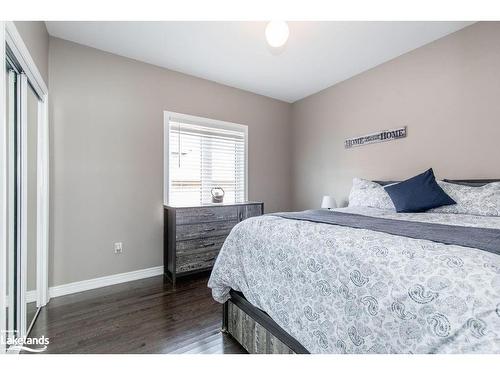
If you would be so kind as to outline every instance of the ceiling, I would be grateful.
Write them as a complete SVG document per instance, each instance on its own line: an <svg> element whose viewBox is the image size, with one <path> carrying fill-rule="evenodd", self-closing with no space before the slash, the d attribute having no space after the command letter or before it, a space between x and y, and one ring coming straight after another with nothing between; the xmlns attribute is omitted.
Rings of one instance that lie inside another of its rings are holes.
<svg viewBox="0 0 500 375"><path fill-rule="evenodd" d="M50 35L148 63L288 102L294 102L414 49L467 26L473 22L290 22L290 39L282 50L276 51L267 46L264 34L266 22L103 22L51 21L46 23Z"/></svg>

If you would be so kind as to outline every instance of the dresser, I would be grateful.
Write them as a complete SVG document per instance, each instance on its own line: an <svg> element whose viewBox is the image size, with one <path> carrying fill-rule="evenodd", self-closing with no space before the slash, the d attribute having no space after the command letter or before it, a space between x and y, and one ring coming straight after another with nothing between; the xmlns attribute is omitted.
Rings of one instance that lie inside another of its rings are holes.
<svg viewBox="0 0 500 375"><path fill-rule="evenodd" d="M186 207L164 206L164 274L175 286L176 278L206 271L211 270L224 241L233 227L238 223L250 217L263 215L263 202L245 202L232 204L211 204Z"/></svg>

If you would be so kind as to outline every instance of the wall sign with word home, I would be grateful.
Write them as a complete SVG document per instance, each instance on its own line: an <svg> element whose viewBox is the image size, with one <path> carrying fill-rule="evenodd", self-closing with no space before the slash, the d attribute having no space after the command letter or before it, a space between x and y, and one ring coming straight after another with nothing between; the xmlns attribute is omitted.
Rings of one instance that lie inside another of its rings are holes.
<svg viewBox="0 0 500 375"><path fill-rule="evenodd" d="M397 139L407 137L407 130L406 126L404 127L395 129L385 130L375 133L359 137L347 139L345 141L345 148L350 148L360 146L367 144L389 141Z"/></svg>

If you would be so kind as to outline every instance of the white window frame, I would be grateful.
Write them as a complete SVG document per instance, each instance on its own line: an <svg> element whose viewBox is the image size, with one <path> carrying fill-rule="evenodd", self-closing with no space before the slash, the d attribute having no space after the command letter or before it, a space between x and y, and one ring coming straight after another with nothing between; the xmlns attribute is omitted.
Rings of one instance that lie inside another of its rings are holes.
<svg viewBox="0 0 500 375"><path fill-rule="evenodd" d="M201 117L179 113L168 111L164 111L164 162L163 195L164 205L169 205L169 188L171 184L169 169L169 134L170 128L169 123L173 120L184 121L188 123L192 123L223 130L243 131L245 136L244 149L244 158L245 156L244 171L245 180L244 189L244 200L248 201L248 126L240 124Z"/></svg>
<svg viewBox="0 0 500 375"><path fill-rule="evenodd" d="M15 25L13 21L0 21L0 52L4 65L6 54L5 45L7 44L25 73L27 79L41 100L38 105L37 158L37 307L43 307L49 302L48 283L49 221L49 132L48 105L49 93L48 88ZM6 285L6 261L8 244L6 238L8 228L7 223L7 206L8 202L7 191L7 176L5 172L7 163L7 146L5 109L6 91L5 93L7 75L4 67L0 75L0 211L0 335L4 335L7 329L5 312L7 302L5 293ZM28 329L24 313L24 319L21 323L21 336L25 336ZM26 283L20 287L22 301L25 301L26 293ZM21 244L21 257L26 258L26 247ZM23 153L21 164L26 163L26 153ZM0 353L5 352L6 347L0 344ZM20 232L26 233L25 226ZM23 227L27 223L22 223Z"/></svg>

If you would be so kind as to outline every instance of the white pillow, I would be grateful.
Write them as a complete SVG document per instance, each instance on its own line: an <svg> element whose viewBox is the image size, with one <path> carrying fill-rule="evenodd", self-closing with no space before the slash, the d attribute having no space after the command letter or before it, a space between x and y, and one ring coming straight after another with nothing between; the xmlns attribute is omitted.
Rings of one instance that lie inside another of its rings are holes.
<svg viewBox="0 0 500 375"><path fill-rule="evenodd" d="M353 185L349 197L349 207L373 207L383 209L389 209L395 211L395 206L384 188L379 184L372 181L357 178L353 178Z"/></svg>
<svg viewBox="0 0 500 375"><path fill-rule="evenodd" d="M486 216L500 216L500 182L495 182L480 186L468 186L438 181L438 183L441 187L457 204L435 208L428 211L435 213L443 213L464 214Z"/></svg>

